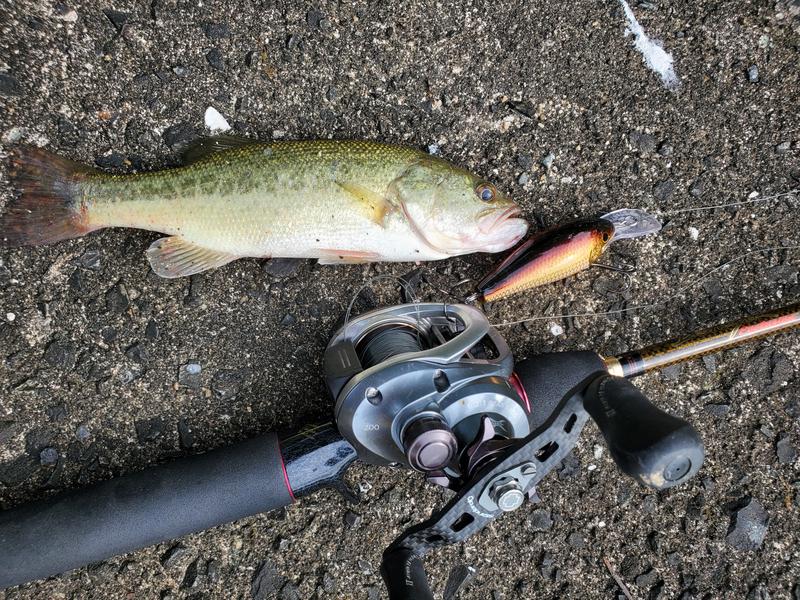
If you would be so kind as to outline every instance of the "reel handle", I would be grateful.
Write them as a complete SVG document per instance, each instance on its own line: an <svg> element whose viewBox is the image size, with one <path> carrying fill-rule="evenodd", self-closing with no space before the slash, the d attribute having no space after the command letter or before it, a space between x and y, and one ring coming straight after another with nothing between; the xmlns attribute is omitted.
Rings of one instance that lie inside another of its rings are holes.
<svg viewBox="0 0 800 600"><path fill-rule="evenodd" d="M400 547L391 547L384 552L380 568L380 572L387 588L389 600L433 600L434 597L428 583L422 559L408 548Z"/></svg>
<svg viewBox="0 0 800 600"><path fill-rule="evenodd" d="M704 461L704 450L702 441L697 431L687 422L663 411L651 403L642 392L626 379L609 375L601 375L591 383L584 393L584 407L594 420L603 434L613 459L621 470L644 485L659 490L666 489L683 483L696 474Z"/></svg>

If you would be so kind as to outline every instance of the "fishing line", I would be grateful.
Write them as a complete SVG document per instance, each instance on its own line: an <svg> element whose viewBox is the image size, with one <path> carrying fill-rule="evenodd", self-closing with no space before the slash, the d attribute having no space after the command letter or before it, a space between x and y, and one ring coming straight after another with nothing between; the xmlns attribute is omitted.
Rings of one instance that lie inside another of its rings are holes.
<svg viewBox="0 0 800 600"><path fill-rule="evenodd" d="M362 291L370 287L374 282L382 280L398 281L415 305L417 322L421 322L421 314L419 310L419 301L409 282L402 277L398 276L383 274L379 274L371 277L360 287L352 297L348 305L345 315L343 329L343 334L347 335L347 328L349 324L351 313L355 303ZM417 328L417 342L421 343L419 330Z"/></svg>
<svg viewBox="0 0 800 600"><path fill-rule="evenodd" d="M758 197L736 202L705 206L678 209L667 211L655 211L659 214L664 215L668 215L691 212L705 211L723 208L739 206L750 204L766 202L779 199L788 196L793 196L800 192L800 188L796 188L791 190L770 196L764 197Z"/></svg>
<svg viewBox="0 0 800 600"><path fill-rule="evenodd" d="M344 324L345 328L349 322L352 310L356 301L361 293L372 285L376 281L386 280L397 281L406 292L415 304L419 302L409 282L400 276L382 274L371 276L352 296L345 314Z"/></svg>
<svg viewBox="0 0 800 600"><path fill-rule="evenodd" d="M616 315L638 310L651 309L668 303L677 298L714 274L735 263L753 254L764 253L783 250L800 250L800 244L796 245L783 245L751 250L737 256L717 266L680 288L674 293L659 301L607 311L564 314L547 316L543 315L512 321L493 323L493 327L507 327L533 321L567 318L595 317Z"/></svg>

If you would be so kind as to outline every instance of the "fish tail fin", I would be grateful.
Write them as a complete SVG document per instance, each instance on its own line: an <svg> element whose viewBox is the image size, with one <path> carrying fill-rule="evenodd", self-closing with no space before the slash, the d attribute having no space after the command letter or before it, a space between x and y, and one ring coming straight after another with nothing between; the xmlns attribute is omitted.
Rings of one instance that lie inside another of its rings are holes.
<svg viewBox="0 0 800 600"><path fill-rule="evenodd" d="M35 147L18 147L11 151L11 167L9 173L12 185L20 192L19 196L8 203L5 213L0 218L0 245L11 246L42 245L82 236L96 228L89 225L86 212L80 205L80 182L95 170Z"/></svg>

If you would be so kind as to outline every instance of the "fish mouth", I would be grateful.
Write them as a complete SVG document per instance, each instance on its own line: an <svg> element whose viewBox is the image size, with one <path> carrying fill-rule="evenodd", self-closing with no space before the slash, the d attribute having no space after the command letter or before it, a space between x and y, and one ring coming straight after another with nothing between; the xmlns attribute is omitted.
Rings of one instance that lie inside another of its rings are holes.
<svg viewBox="0 0 800 600"><path fill-rule="evenodd" d="M516 204L504 209L490 209L478 217L480 233L490 234L500 225L509 220L518 218L522 213L521 209Z"/></svg>
<svg viewBox="0 0 800 600"><path fill-rule="evenodd" d="M478 228L482 237L481 248L476 251L495 253L505 250L519 242L526 235L528 228L528 222L521 217L522 211L516 204L504 209L494 209L478 219Z"/></svg>

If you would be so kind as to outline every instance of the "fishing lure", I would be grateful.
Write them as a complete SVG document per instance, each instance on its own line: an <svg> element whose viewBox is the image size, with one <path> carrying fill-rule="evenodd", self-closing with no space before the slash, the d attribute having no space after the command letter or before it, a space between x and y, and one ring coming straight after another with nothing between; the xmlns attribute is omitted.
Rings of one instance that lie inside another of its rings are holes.
<svg viewBox="0 0 800 600"><path fill-rule="evenodd" d="M517 247L514 251L479 282L478 293L470 297L470 301L489 302L499 300L529 289L566 278L588 268L594 264L610 243L622 239L634 238L658 232L662 225L655 217L639 209L620 209L597 218L574 221L548 229L532 237Z"/></svg>

